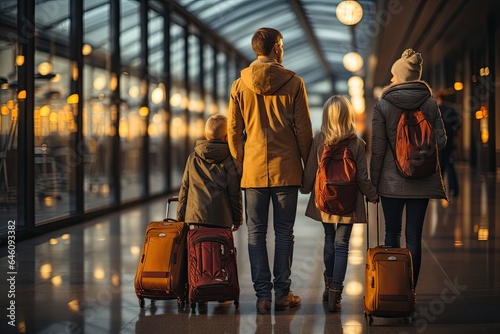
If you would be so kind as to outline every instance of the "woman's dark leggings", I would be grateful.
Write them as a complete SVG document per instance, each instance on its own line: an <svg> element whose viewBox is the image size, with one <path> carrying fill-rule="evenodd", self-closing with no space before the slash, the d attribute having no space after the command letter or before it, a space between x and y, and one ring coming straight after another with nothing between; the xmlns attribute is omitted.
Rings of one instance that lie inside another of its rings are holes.
<svg viewBox="0 0 500 334"><path fill-rule="evenodd" d="M381 196L381 201L385 219L385 245L396 247L400 247L400 241L402 226L403 211L406 205L406 215L405 236L406 246L412 254L414 274L414 285L417 286L418 277L421 265L422 251L421 240L422 242L422 231L427 207L429 200L428 198L413 199L403 198L390 198Z"/></svg>

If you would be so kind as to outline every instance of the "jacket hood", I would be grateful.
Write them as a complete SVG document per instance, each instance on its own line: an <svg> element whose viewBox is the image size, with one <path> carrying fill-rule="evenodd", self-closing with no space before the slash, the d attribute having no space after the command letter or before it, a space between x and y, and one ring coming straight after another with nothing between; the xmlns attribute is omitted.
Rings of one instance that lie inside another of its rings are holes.
<svg viewBox="0 0 500 334"><path fill-rule="evenodd" d="M430 97L432 97L432 91L428 84L423 81L412 81L391 85L385 88L380 99L385 99L393 105L404 110L413 110L418 108Z"/></svg>
<svg viewBox="0 0 500 334"><path fill-rule="evenodd" d="M201 158L211 164L215 163L219 163L225 160L230 154L229 148L227 142L222 140L197 140L194 151Z"/></svg>
<svg viewBox="0 0 500 334"><path fill-rule="evenodd" d="M250 66L241 71L241 77L243 82L246 86L257 94L262 95L272 95L277 91L296 74L292 71L288 70L274 60L260 60L258 59L250 64Z"/></svg>

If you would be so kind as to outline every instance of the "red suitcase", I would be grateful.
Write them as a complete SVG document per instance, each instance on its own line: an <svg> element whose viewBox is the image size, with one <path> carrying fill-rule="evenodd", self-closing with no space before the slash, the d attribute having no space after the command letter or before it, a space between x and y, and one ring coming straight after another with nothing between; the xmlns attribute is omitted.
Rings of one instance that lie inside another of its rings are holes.
<svg viewBox="0 0 500 334"><path fill-rule="evenodd" d="M140 307L143 308L145 304L144 298L151 298L153 304L155 300L177 299L179 307L183 309L185 301L187 298L187 261L186 240L188 228L184 222L177 222L172 219L165 218L165 221L150 222L146 230L145 239L140 258L134 282L135 291L138 298ZM176 201L178 197L172 197L167 199L167 218L171 202Z"/></svg>
<svg viewBox="0 0 500 334"><path fill-rule="evenodd" d="M373 322L373 317L399 317L407 319L410 324L413 322L413 314L415 311L415 294L413 280L413 269L411 253L407 248L395 248L388 246L379 245L373 248L369 248L369 236L368 221L367 226L367 248L365 272L365 296L363 297L365 318L367 318L371 326ZM379 241L379 224L378 203L377 206L377 244Z"/></svg>
<svg viewBox="0 0 500 334"><path fill-rule="evenodd" d="M192 309L194 310L197 302L201 303L209 301L217 301L221 302L230 300L234 300L234 304L238 309L240 292L237 268L237 254L231 229L206 227L192 228L188 232L188 282L189 290L188 294Z"/></svg>

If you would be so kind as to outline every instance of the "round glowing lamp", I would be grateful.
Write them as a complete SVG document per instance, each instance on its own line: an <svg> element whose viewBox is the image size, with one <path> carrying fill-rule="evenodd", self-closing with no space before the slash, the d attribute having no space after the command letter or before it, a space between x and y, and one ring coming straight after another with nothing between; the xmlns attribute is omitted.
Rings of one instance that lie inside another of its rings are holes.
<svg viewBox="0 0 500 334"><path fill-rule="evenodd" d="M154 104L158 104L161 103L164 99L164 95L163 90L159 87L157 87L152 91L151 96L152 101Z"/></svg>
<svg viewBox="0 0 500 334"><path fill-rule="evenodd" d="M364 87L364 83L363 79L359 76L352 76L352 77L348 79L348 87L351 88L362 88Z"/></svg>
<svg viewBox="0 0 500 334"><path fill-rule="evenodd" d="M356 114L361 114L365 112L365 101L364 97L360 96L353 96L355 97L351 97L351 103Z"/></svg>
<svg viewBox="0 0 500 334"><path fill-rule="evenodd" d="M43 62L39 64L38 69L38 73L40 73L42 75L47 75L52 72L53 68L52 64L49 62Z"/></svg>
<svg viewBox="0 0 500 334"><path fill-rule="evenodd" d="M363 58L358 53L354 52L350 52L346 54L345 54L343 58L343 64L346 69L351 72L356 72L360 70L363 66Z"/></svg>
<svg viewBox="0 0 500 334"><path fill-rule="evenodd" d="M357 1L351 0L347 0L339 3L336 8L336 16L340 22L346 25L354 25L358 23L362 18L363 14L363 10L361 6Z"/></svg>
<svg viewBox="0 0 500 334"><path fill-rule="evenodd" d="M82 47L82 54L85 56L87 56L91 54L93 50L92 46L89 44L84 44Z"/></svg>

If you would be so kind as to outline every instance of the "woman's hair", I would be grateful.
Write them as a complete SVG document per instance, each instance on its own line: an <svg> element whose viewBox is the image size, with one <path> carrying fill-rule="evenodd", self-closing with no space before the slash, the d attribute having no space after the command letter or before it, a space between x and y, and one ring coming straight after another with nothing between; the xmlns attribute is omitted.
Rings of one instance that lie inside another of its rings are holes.
<svg viewBox="0 0 500 334"><path fill-rule="evenodd" d="M355 114L352 106L349 100L345 97L338 95L333 95L325 103L323 109L323 114L321 128L321 132L324 137L324 145L332 145L351 135L356 133L355 128Z"/></svg>
<svg viewBox="0 0 500 334"><path fill-rule="evenodd" d="M254 34L252 38L252 47L254 52L256 56L268 56L271 52L273 47L279 40L283 38L282 34L278 30L271 28L259 28Z"/></svg>

